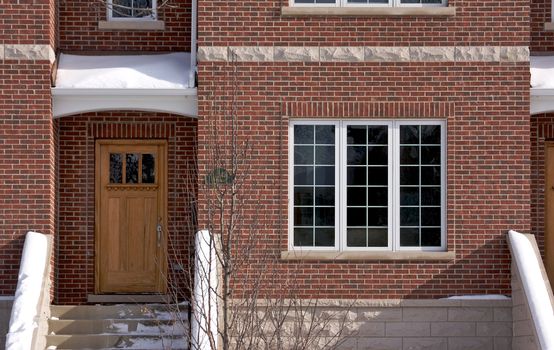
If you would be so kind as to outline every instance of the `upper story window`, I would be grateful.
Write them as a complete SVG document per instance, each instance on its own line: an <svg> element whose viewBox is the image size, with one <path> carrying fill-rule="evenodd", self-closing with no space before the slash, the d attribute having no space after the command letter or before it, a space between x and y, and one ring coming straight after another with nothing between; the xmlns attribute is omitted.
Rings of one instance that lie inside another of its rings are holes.
<svg viewBox="0 0 554 350"><path fill-rule="evenodd" d="M290 6L334 6L338 7L355 6L384 6L395 7L399 6L414 7L437 6L447 6L447 0L290 0Z"/></svg>
<svg viewBox="0 0 554 350"><path fill-rule="evenodd" d="M316 250L442 250L446 249L445 238L446 168L445 121L419 121L295 121L291 123L290 138L289 216L290 228L289 249Z"/></svg>
<svg viewBox="0 0 554 350"><path fill-rule="evenodd" d="M156 20L157 16L156 9L156 0L107 0L108 18L110 20Z"/></svg>

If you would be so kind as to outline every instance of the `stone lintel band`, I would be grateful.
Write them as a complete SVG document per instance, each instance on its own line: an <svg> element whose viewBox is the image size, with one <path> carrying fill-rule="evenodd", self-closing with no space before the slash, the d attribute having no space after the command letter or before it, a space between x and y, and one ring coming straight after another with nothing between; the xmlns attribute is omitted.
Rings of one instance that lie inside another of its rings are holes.
<svg viewBox="0 0 554 350"><path fill-rule="evenodd" d="M27 60L32 61L47 60L52 64L55 60L55 52L53 48L49 45L21 44L0 44L0 61L5 60Z"/></svg>
<svg viewBox="0 0 554 350"><path fill-rule="evenodd" d="M525 62L529 61L529 48L525 46L410 46L388 47L374 46L370 47L354 46L321 47L307 46L224 46L203 46L198 49L198 61L213 62L224 62L228 61L243 62L377 62Z"/></svg>

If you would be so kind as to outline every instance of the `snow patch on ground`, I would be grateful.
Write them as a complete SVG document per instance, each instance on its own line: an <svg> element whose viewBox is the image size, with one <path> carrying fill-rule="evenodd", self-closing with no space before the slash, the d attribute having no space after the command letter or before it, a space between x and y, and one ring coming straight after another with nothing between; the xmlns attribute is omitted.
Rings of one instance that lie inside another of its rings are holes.
<svg viewBox="0 0 554 350"><path fill-rule="evenodd" d="M554 349L554 332L552 332L552 325L554 325L554 311L547 288L545 284L538 259L534 248L529 240L523 234L510 230L508 234L512 249L512 256L516 263L531 313L536 330L538 339L542 349Z"/></svg>
<svg viewBox="0 0 554 350"><path fill-rule="evenodd" d="M127 339L126 339L124 344L118 344L117 347L128 349L184 349L189 347L184 337L178 338L159 338L137 337L132 337Z"/></svg>
<svg viewBox="0 0 554 350"><path fill-rule="evenodd" d="M76 88L109 89L136 88L140 89L173 88L189 88L190 53L177 52L176 53L149 55L93 56L60 54L56 80L56 88Z"/></svg>
<svg viewBox="0 0 554 350"><path fill-rule="evenodd" d="M35 232L27 232L22 254L18 279L18 283L10 319L9 332L6 336L5 350L30 350L34 330L38 325L38 307L43 285L43 279L48 258L48 239L45 235Z"/></svg>

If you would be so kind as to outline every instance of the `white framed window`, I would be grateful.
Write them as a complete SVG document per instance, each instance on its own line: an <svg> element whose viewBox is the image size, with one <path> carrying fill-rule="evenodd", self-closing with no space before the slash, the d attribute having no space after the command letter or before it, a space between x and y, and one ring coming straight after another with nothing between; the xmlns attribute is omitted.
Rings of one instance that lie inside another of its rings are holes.
<svg viewBox="0 0 554 350"><path fill-rule="evenodd" d="M445 6L447 5L447 0L290 0L290 6L326 6L337 7L360 6L391 7L422 7Z"/></svg>
<svg viewBox="0 0 554 350"><path fill-rule="evenodd" d="M353 251L360 250L397 251L406 250L429 251L441 251L446 249L446 123L442 120L387 120L326 121L296 120L289 125L289 250L308 250Z"/></svg>
<svg viewBox="0 0 554 350"><path fill-rule="evenodd" d="M157 20L156 0L107 0L107 16L108 20Z"/></svg>

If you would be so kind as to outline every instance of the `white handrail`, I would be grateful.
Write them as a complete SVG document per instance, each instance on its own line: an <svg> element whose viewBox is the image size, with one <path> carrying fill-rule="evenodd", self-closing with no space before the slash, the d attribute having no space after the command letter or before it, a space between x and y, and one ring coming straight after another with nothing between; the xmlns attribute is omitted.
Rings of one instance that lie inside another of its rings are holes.
<svg viewBox="0 0 554 350"><path fill-rule="evenodd" d="M49 298L49 294L45 296L42 294L50 292L44 290L45 280L49 278L48 273L49 270L51 245L49 236L35 232L27 232L22 254L18 279L18 283L16 291L10 319L9 331L6 337L5 350L31 350L33 347L33 342L36 337L35 332L39 325L40 317L40 308L44 297Z"/></svg>
<svg viewBox="0 0 554 350"><path fill-rule="evenodd" d="M539 343L542 350L554 350L554 332L551 331L554 324L554 310L546 284L542 274L540 265L543 261L539 261L536 252L528 238L524 235L515 231L511 230L508 234L510 244L512 252L512 256L515 261L521 280L532 318Z"/></svg>

